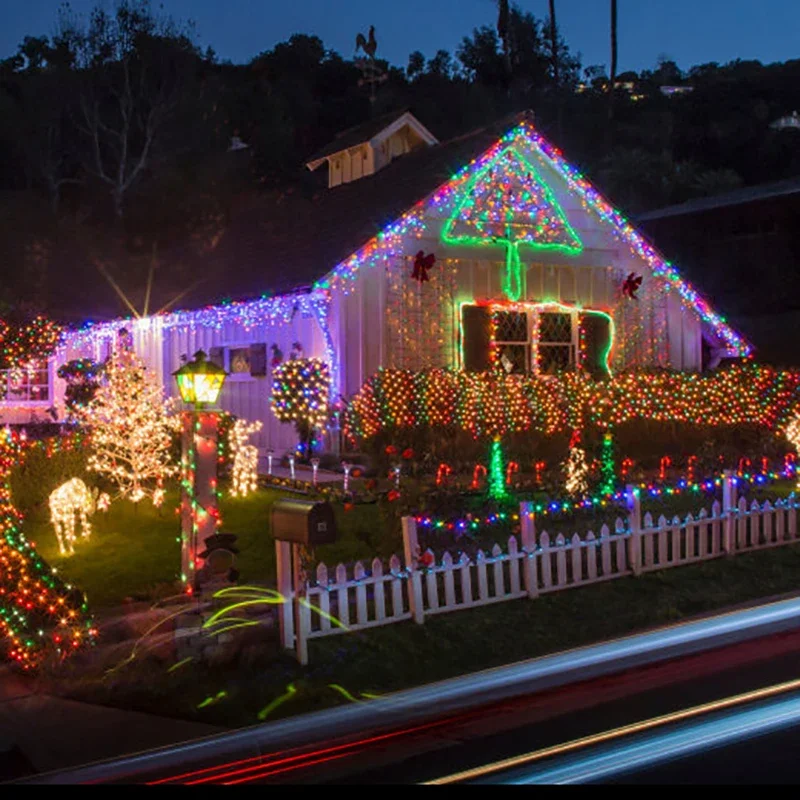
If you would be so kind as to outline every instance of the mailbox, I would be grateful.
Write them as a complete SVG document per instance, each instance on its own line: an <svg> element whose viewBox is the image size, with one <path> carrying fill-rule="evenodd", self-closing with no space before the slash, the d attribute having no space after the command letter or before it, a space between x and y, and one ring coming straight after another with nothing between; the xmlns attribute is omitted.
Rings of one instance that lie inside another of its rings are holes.
<svg viewBox="0 0 800 800"><path fill-rule="evenodd" d="M272 534L275 539L311 547L334 543L336 539L336 525L332 506L328 503L291 498L284 498L275 502L272 508Z"/></svg>

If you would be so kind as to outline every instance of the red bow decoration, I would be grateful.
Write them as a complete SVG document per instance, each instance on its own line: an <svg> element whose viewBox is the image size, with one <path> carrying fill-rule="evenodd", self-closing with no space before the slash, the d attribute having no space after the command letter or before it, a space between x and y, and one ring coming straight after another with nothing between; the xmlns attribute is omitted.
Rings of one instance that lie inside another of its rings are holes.
<svg viewBox="0 0 800 800"><path fill-rule="evenodd" d="M424 251L420 250L416 256L413 271L411 276L413 280L418 280L420 283L429 281L428 272L434 265L436 261L436 256L432 253L425 256Z"/></svg>
<svg viewBox="0 0 800 800"><path fill-rule="evenodd" d="M622 287L622 295L634 300L638 299L636 295L637 292L641 286L643 280L643 276L636 276L634 273L630 273L625 280Z"/></svg>

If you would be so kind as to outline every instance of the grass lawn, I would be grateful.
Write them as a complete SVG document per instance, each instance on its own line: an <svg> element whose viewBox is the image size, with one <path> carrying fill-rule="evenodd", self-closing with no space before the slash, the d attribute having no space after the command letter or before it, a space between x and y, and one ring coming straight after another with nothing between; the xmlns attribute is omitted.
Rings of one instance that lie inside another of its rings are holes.
<svg viewBox="0 0 800 800"><path fill-rule="evenodd" d="M236 727L353 701L365 701L368 697L607 639L730 605L797 590L800 585L800 545L792 545L561 592L531 600L517 600L486 607L428 618L421 627L410 622L310 642L310 665L304 669L278 649L277 634L262 630L259 643L243 649L232 663L214 666L192 661L181 665L144 656L115 671L103 673L80 661L69 662L56 690L77 699Z"/></svg>
<svg viewBox="0 0 800 800"><path fill-rule="evenodd" d="M26 515L24 530L46 561L56 568L64 579L86 591L93 612L118 605L127 598L150 599L176 593L180 567L179 519L177 513L179 499L177 491L169 491L162 507L156 510L148 500L135 505L127 500L114 502L106 513L98 512L91 518L92 532L88 540L78 539L73 556L63 557L59 553L56 537L46 508L35 509ZM237 560L242 582L273 583L275 578L275 546L269 532L271 506L280 493L270 489L262 489L247 498L222 497L221 506L224 531L236 534L240 554ZM318 549L320 557L329 563L375 557L382 549L375 539L378 531L376 506L363 505L346 512L341 508L337 508L338 522L343 535L337 544ZM392 550L403 550L400 541Z"/></svg>

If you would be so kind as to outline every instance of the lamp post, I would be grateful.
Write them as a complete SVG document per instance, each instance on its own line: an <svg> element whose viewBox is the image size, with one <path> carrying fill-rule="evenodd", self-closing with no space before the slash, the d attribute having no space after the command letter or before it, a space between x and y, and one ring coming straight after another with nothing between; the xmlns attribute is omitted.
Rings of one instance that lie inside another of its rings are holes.
<svg viewBox="0 0 800 800"><path fill-rule="evenodd" d="M174 373L181 398L190 409L183 412L182 419L181 501L181 580L188 594L198 591L198 574L203 565L200 555L206 539L216 534L219 522L217 480L217 466L218 414L216 405L226 377L225 370L206 360L205 352L199 350L193 360L185 364Z"/></svg>

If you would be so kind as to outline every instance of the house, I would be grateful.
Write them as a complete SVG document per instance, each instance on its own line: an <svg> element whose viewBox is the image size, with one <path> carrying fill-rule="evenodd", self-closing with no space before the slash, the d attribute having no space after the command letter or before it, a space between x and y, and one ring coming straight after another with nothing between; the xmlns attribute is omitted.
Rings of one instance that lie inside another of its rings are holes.
<svg viewBox="0 0 800 800"><path fill-rule="evenodd" d="M666 255L680 263L688 278L695 280L726 310L734 324L758 349L759 361L779 365L797 365L800 361L800 347L791 332L797 329L800 315L800 176L693 200L642 214L637 219L638 224Z"/></svg>
<svg viewBox="0 0 800 800"><path fill-rule="evenodd" d="M236 213L211 249L197 254L194 271L206 278L183 297L184 309L145 317L90 325L71 331L50 364L46 405L60 406L64 388L54 377L54 365L79 357L105 359L122 325L131 332L135 347L171 395L176 393L171 373L201 347L230 373L220 401L234 415L264 422L257 446L279 450L295 445L294 431L277 421L270 410L271 364L294 351L328 361L335 396L350 397L380 368L485 370L496 367L512 374L554 375L562 370L585 369L600 376L618 370L658 367L697 372L728 358L748 357L752 349L598 191L538 132L528 112L440 144L408 111L346 133L308 162L310 171L328 165L328 186L310 194L296 191L268 209L257 203Z"/></svg>

